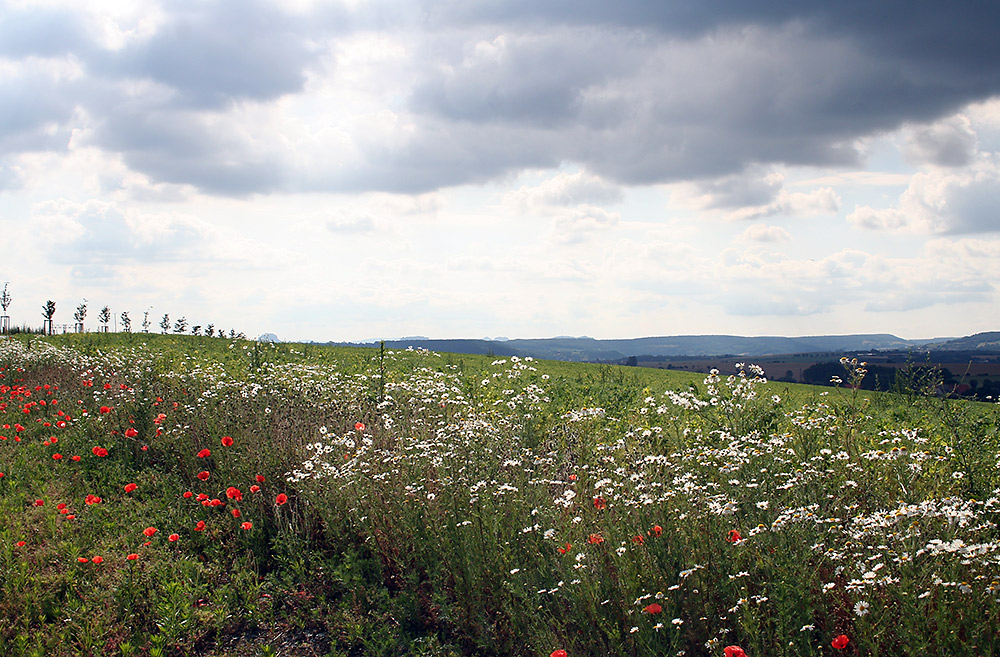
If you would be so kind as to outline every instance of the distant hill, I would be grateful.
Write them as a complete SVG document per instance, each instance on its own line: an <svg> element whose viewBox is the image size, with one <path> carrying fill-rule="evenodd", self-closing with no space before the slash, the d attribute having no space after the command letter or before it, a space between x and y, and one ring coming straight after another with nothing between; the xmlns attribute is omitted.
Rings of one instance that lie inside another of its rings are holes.
<svg viewBox="0 0 1000 657"><path fill-rule="evenodd" d="M933 344L934 349L971 351L1000 351L1000 331L959 338L939 338L908 340L889 334L863 334L828 336L783 337L775 336L750 337L726 335L691 335L602 340L586 337L563 337L540 339L514 339L506 340L409 338L385 341L386 347L391 349L422 348L440 352L486 354L501 356L516 356L568 361L618 361L634 356L654 356L670 359L685 357L752 357L780 354L805 354L821 352L850 353L887 350L900 351L916 350L925 351ZM379 346L377 341L354 346Z"/></svg>

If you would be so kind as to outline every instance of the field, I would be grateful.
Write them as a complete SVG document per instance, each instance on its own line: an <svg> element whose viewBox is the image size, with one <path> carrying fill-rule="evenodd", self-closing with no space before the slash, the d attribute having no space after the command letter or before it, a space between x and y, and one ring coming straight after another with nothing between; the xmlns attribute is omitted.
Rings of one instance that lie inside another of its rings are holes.
<svg viewBox="0 0 1000 657"><path fill-rule="evenodd" d="M0 646L10 655L593 655L1000 655L1000 498L1000 409L995 405L918 395L898 396L857 390L864 365L845 361L842 388L816 388L769 381L749 362L730 376L424 352L335 348L142 333L0 338L0 632Z"/></svg>

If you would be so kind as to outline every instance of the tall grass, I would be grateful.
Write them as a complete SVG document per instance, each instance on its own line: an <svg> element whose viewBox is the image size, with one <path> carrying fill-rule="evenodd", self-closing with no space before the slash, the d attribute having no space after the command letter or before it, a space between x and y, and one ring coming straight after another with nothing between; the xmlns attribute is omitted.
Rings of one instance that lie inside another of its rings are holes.
<svg viewBox="0 0 1000 657"><path fill-rule="evenodd" d="M137 334L0 341L0 434L0 509L9 520L0 529L0 641L15 654L348 654L605 655L721 655L731 645L750 655L1000 654L996 627L1000 606L997 529L1000 416L995 405L860 392L863 364L845 363L848 386L831 390L774 385L753 365L734 376L696 380L679 373L403 351L366 351Z"/></svg>

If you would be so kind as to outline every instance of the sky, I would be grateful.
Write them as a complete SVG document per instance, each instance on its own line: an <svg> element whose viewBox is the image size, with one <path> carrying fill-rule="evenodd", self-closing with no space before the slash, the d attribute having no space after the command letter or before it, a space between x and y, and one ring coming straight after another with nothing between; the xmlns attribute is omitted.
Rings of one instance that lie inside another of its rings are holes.
<svg viewBox="0 0 1000 657"><path fill-rule="evenodd" d="M118 2L107 0L0 0L0 284L8 282L11 323L40 326L44 302L57 301L56 324L71 323L74 307L87 299L87 328L96 328L99 308L129 313L135 331L147 312L154 330L162 317L287 340L344 341L421 335L436 338L588 336L606 338L693 334L800 335L891 333L904 338L959 336L1000 328L1000 3L844 0L608 2L604 0L217 0Z"/></svg>

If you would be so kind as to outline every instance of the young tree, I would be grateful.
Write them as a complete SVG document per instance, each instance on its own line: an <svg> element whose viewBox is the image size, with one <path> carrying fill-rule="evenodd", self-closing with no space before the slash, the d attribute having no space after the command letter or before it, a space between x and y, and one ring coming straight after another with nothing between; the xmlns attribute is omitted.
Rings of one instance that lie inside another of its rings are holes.
<svg viewBox="0 0 1000 657"><path fill-rule="evenodd" d="M108 325L111 319L111 312L109 306L104 306L99 313L99 321L102 326L102 332L108 332Z"/></svg>
<svg viewBox="0 0 1000 657"><path fill-rule="evenodd" d="M214 324L210 323L205 328L205 335L209 337L213 337L214 333Z"/></svg>
<svg viewBox="0 0 1000 657"><path fill-rule="evenodd" d="M127 310L121 313L121 318L123 330L126 333L131 333L131 319Z"/></svg>
<svg viewBox="0 0 1000 657"><path fill-rule="evenodd" d="M87 312L87 300L83 298L83 301L78 305L74 314L74 319L76 323L76 332L84 332L84 322Z"/></svg>
<svg viewBox="0 0 1000 657"><path fill-rule="evenodd" d="M6 281L1 294L0 295L0 307L2 307L3 314L0 320L0 332L7 334L10 330L9 321L9 317L7 314L7 310L11 302L11 296L8 291L8 284Z"/></svg>
<svg viewBox="0 0 1000 657"><path fill-rule="evenodd" d="M191 331L192 335L199 336L201 335L201 329L202 329L201 325L196 325L191 327Z"/></svg>
<svg viewBox="0 0 1000 657"><path fill-rule="evenodd" d="M174 327L174 333L179 334L186 332L188 323L185 317L183 316L175 322Z"/></svg>
<svg viewBox="0 0 1000 657"><path fill-rule="evenodd" d="M53 331L53 319L56 309L56 303L49 299L42 308L42 315L45 320L44 325L44 330L48 335L52 335Z"/></svg>
<svg viewBox="0 0 1000 657"><path fill-rule="evenodd" d="M143 332L148 333L151 323L149 316L151 308L144 311L144 316L142 324Z"/></svg>
<svg viewBox="0 0 1000 657"><path fill-rule="evenodd" d="M169 329L170 325L169 315L165 313L158 326L161 328L161 333L166 334Z"/></svg>

